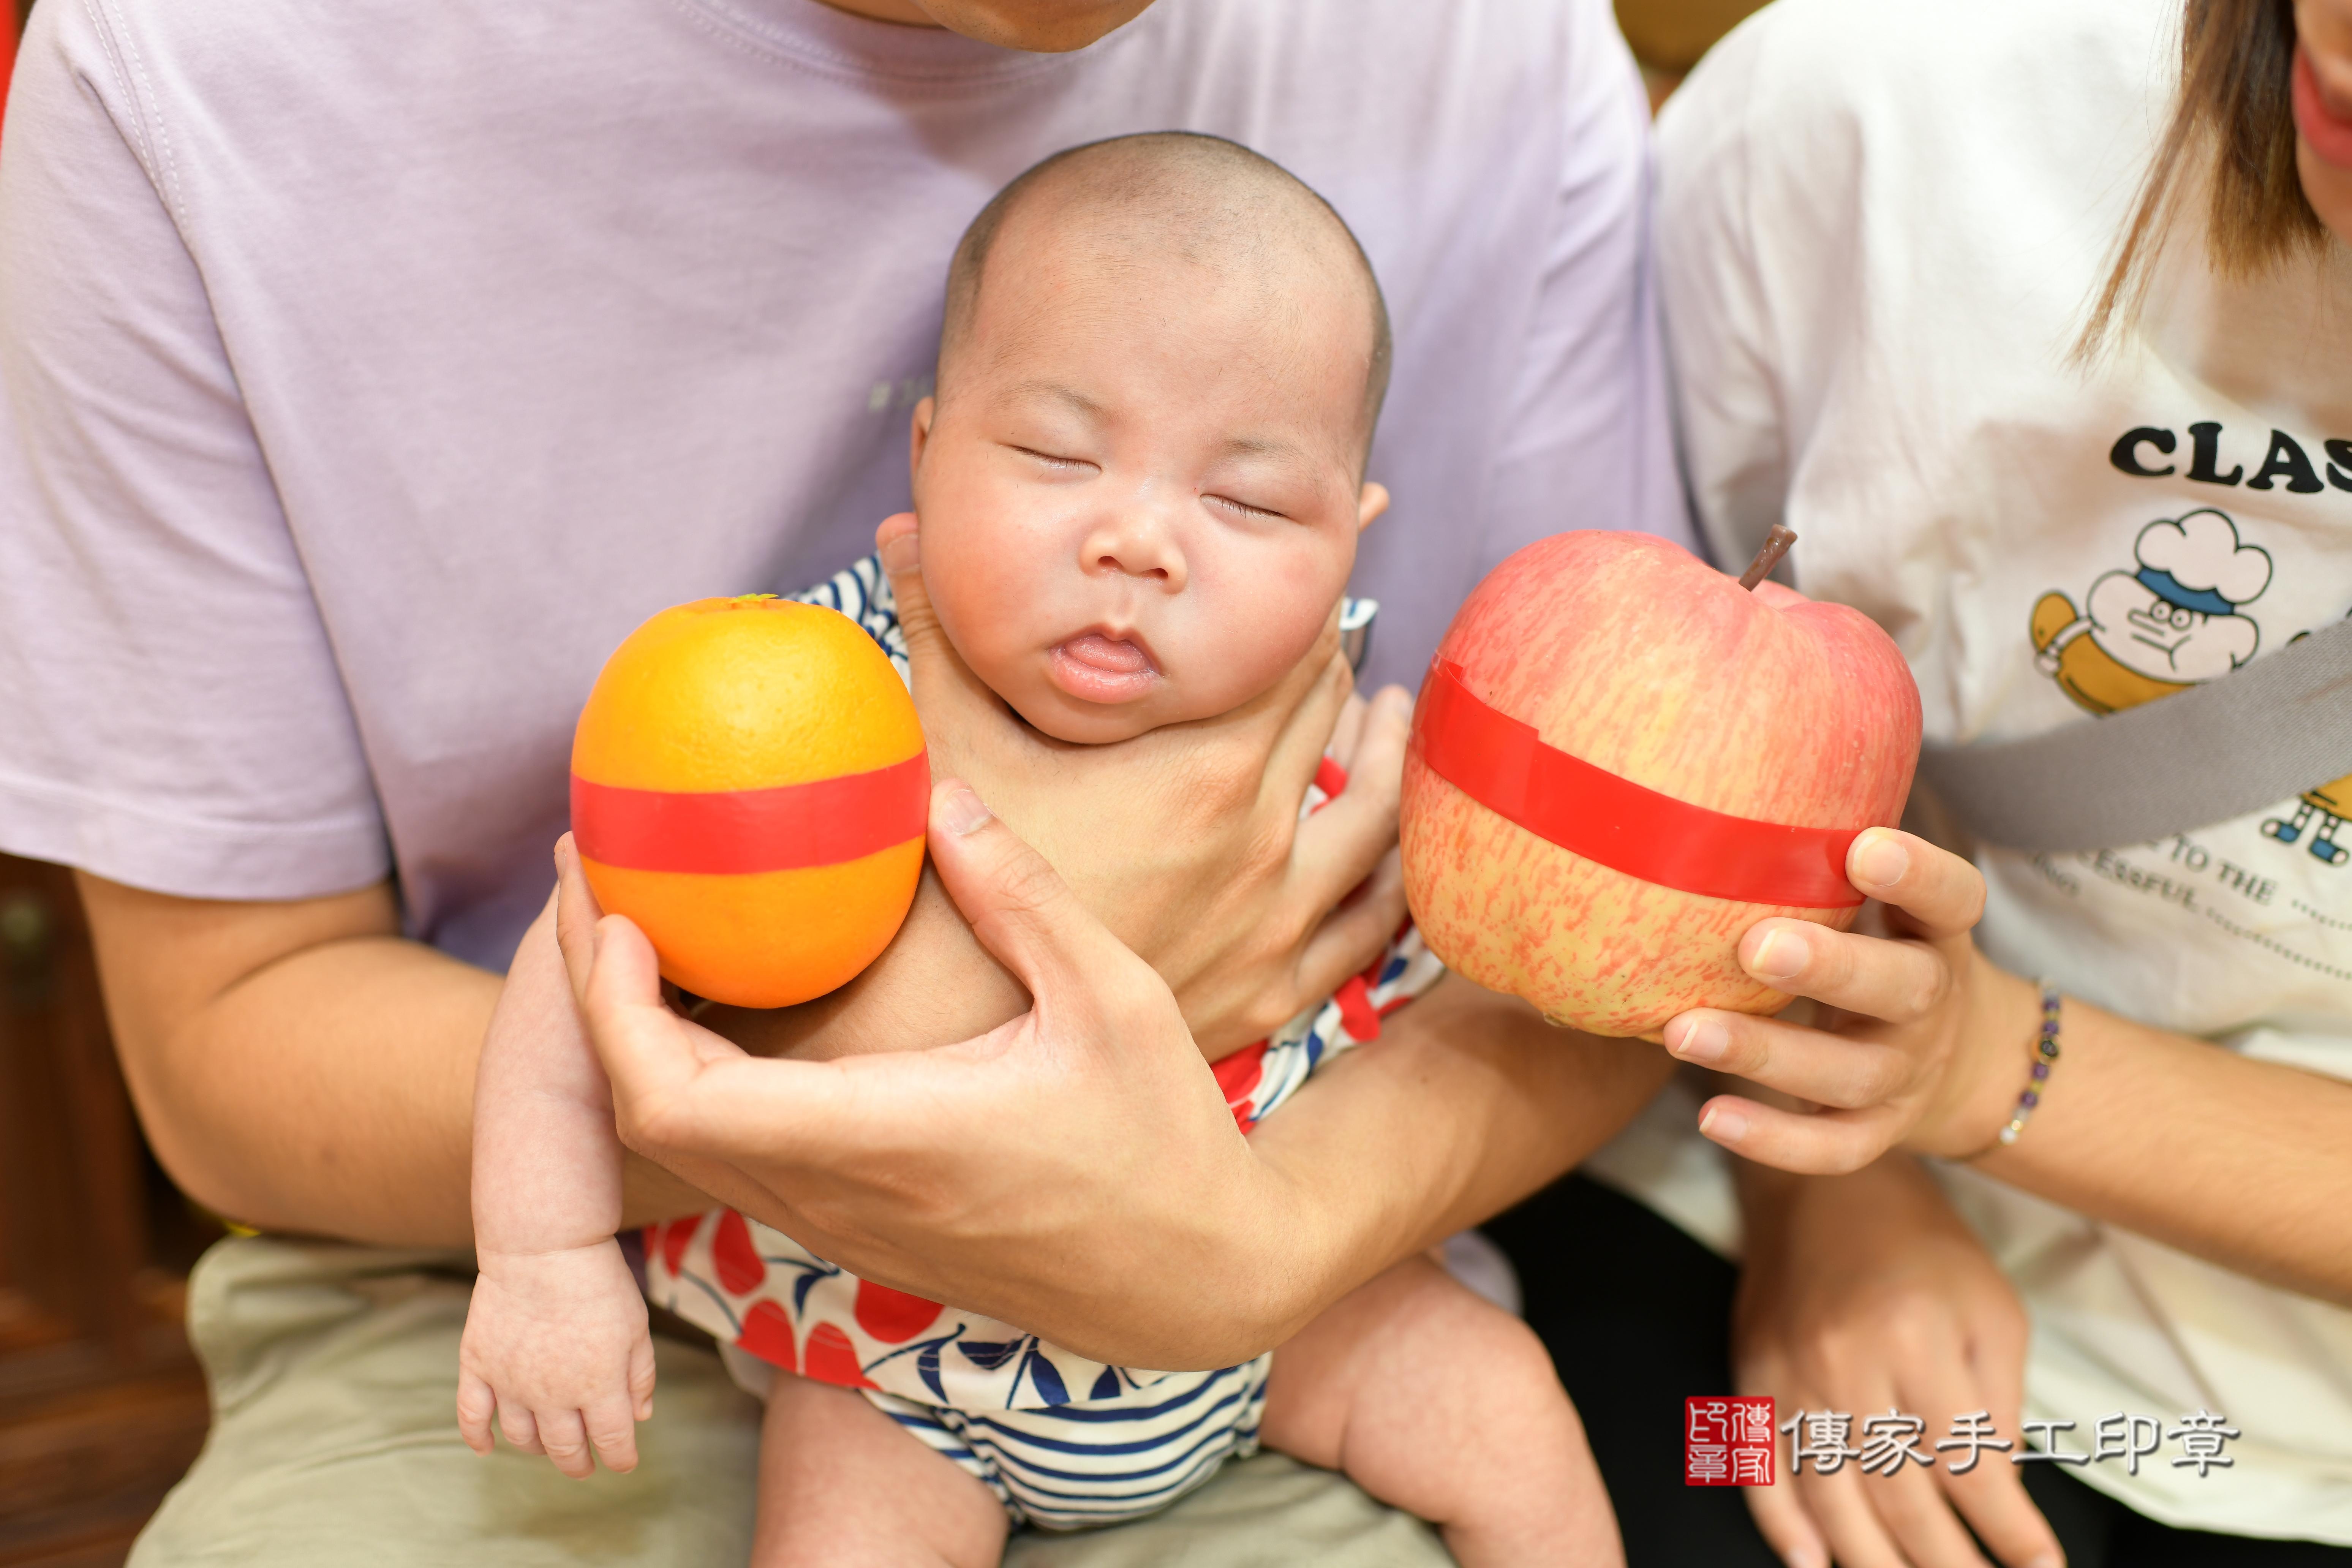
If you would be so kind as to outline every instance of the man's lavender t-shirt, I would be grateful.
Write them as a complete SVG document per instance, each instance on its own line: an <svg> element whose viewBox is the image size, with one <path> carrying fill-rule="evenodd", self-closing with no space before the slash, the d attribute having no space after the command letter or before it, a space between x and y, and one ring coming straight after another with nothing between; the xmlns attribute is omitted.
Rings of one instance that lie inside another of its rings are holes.
<svg viewBox="0 0 2352 1568"><path fill-rule="evenodd" d="M644 616L676 601L815 581L870 550L874 524L907 503L908 411L929 385L946 258L969 218L1010 176L1055 149L1111 134L1173 127L1223 133L1281 161L1330 199L1360 237L1396 323L1395 379L1370 469L1396 503L1366 537L1353 588L1385 605L1369 676L1411 683L1466 589L1508 551L1564 527L1644 527L1687 538L1666 429L1650 268L1644 105L1604 0L1169 0L1084 52L1035 57L788 0L45 0L24 44L0 159L0 847L176 895L241 899L320 896L396 873L410 931L461 957L499 967L550 884L573 717L605 654Z"/></svg>

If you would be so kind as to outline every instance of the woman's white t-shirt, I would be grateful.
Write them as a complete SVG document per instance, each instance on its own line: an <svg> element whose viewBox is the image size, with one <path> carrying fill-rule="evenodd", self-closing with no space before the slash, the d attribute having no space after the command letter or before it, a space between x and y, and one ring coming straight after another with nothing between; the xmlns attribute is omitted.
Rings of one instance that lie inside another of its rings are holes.
<svg viewBox="0 0 2352 1568"><path fill-rule="evenodd" d="M2219 678L2352 612L2352 260L2342 247L2242 287L2211 276L2194 225L2176 235L2139 327L2095 371L2077 371L2066 357L2113 255L2177 83L2179 12L2138 0L1781 0L1727 39L1667 107L1661 123L1661 259L1687 470L1700 519L1722 559L1744 559L1771 522L1793 526L1798 586L1864 609L1900 641L1919 682L1930 742L2033 735ZM2072 1472L2159 1521L2240 1533L2352 1542L2352 1312L2270 1287L1954 1168L1946 1185L2019 1286L2033 1315L2027 1418L2077 1421L2065 1446L2088 1451L2099 1416L2221 1412L2239 1431L2232 1467L2200 1477L2169 1443L2137 1468L2106 1460ZM2130 1017L2317 1072L2352 1078L2352 780L2314 779L2304 796L2159 842L2069 855L1980 854L1991 897L1979 939L1993 962ZM1664 1168L1705 1169L1686 1151ZM2185 1125L2183 1142L2224 1133Z"/></svg>

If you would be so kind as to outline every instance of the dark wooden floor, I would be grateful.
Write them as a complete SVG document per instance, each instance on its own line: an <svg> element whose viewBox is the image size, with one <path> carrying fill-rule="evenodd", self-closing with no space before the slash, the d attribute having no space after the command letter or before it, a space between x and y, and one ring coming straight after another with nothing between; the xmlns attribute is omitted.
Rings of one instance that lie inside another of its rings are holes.
<svg viewBox="0 0 2352 1568"><path fill-rule="evenodd" d="M134 1536L201 1447L208 1415L205 1386L192 1365L13 1400L0 1416L0 1565L47 1568L112 1568L122 1562Z"/></svg>

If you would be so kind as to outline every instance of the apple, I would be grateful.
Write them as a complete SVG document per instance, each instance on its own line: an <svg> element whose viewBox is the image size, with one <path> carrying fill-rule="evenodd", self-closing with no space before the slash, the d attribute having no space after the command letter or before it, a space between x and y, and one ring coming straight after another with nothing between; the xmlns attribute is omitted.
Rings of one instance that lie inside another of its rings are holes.
<svg viewBox="0 0 2352 1568"><path fill-rule="evenodd" d="M1736 961L1739 938L1760 919L1785 915L1845 930L1862 901L1843 877L1843 847L1861 828L1897 822L1916 760L1922 720L1917 690L1900 650L1866 616L1761 581L1752 591L1670 542L1636 532L1574 531L1537 542L1504 561L1467 598L1440 646L1418 704L1403 779L1401 837L1408 900L1425 942L1449 965L1477 984L1526 997L1555 1023L1608 1036L1654 1036L1668 1019L1694 1006L1775 1013L1790 999L1748 976ZM1516 791L1533 803L1515 815L1546 818L1547 837L1487 805ZM1490 742L1526 755L1481 762Z"/></svg>

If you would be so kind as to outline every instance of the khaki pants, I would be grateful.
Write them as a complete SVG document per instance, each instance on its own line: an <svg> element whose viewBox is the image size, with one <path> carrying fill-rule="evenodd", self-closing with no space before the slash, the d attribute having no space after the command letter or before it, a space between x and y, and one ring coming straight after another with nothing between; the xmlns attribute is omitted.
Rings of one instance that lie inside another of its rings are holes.
<svg viewBox="0 0 2352 1568"><path fill-rule="evenodd" d="M472 1456L457 1436L453 1412L457 1347L471 1283L467 1256L252 1238L224 1241L205 1255L190 1282L189 1329L214 1392L215 1425L201 1456L136 1543L130 1568L434 1568L478 1563L509 1568L734 1565L748 1559L759 1406L732 1384L711 1351L658 1337L656 1415L638 1431L642 1463L635 1473L570 1482L540 1458ZM1342 1568L1440 1568L1451 1561L1425 1525L1373 1501L1342 1478L1269 1454L1236 1466L1161 1514L1129 1525L1069 1536L1016 1534L1007 1552L1008 1568L1123 1568L1171 1564L1279 1568L1306 1562Z"/></svg>

